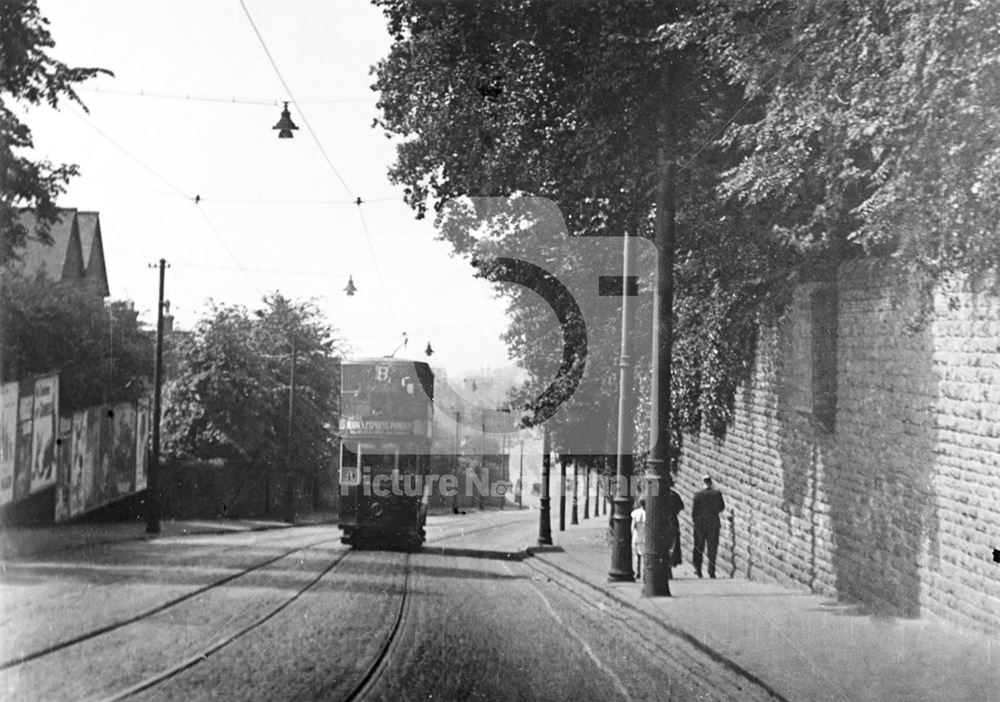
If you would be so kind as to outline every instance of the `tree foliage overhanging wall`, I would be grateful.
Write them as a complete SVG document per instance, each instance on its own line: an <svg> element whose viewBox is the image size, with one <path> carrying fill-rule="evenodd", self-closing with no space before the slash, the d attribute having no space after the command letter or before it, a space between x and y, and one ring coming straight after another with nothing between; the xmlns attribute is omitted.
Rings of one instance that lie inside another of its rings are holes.
<svg viewBox="0 0 1000 702"><path fill-rule="evenodd" d="M395 43L376 70L381 129L403 139L390 178L406 187L406 199L420 218L460 196L539 195L556 201L573 235L650 232L659 148L679 167L675 286L675 359L672 383L675 433L706 428L721 437L731 419L735 388L750 368L758 325L773 320L798 280L830 278L839 260L866 253L889 255L933 278L996 265L1000 247L991 230L998 218L1000 97L1000 16L992 2L804 3L767 0L748 6L715 0L683 3L524 0L443 3L379 0ZM548 382L559 355L544 309L516 292L510 294L511 322L507 337L513 357L533 375L527 396ZM442 234L459 254L474 255L478 240L468 231L442 223ZM615 364L608 364L605 389L615 395ZM640 367L649 365L648 347L637 349ZM643 307L638 324L651 324L649 307ZM511 236L498 229L486 234L496 240Z"/></svg>

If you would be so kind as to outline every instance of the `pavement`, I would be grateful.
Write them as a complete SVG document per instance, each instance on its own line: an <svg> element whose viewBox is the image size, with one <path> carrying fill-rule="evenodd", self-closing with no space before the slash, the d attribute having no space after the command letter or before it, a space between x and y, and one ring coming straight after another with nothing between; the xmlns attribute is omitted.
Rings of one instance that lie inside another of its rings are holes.
<svg viewBox="0 0 1000 702"><path fill-rule="evenodd" d="M739 578L698 579L688 562L674 570L670 597L644 598L639 583L609 583L610 549L606 517L587 520L552 533L557 549L538 550L533 556L567 576L596 588L632 610L643 613L652 626L687 640L726 666L739 671L771 691L776 698L788 700L957 701L1000 702L1000 637L965 630L946 622L871 616L855 607L807 591Z"/></svg>
<svg viewBox="0 0 1000 702"><path fill-rule="evenodd" d="M277 520L170 520L161 520L161 530L159 534L147 534L145 530L146 521L98 523L78 522L39 527L0 527L0 560L30 556L85 546L91 546L126 541L150 540L160 537L174 537L199 534L222 534L288 528L294 525ZM302 526L336 522L336 513L319 512L298 516L295 525Z"/></svg>
<svg viewBox="0 0 1000 702"><path fill-rule="evenodd" d="M559 531L553 514L553 547L537 547L537 510L510 510L466 515L438 514L429 519L427 551L450 555L515 560L532 559L573 582L612 599L662 635L665 646L679 636L731 670L757 682L779 700L932 700L1000 702L1000 637L970 631L936 620L875 617L857 608L810 592L734 577L697 579L688 563L674 570L670 597L644 598L639 583L609 582L610 550L606 518L593 518ZM86 545L157 538L146 534L142 522L109 524L80 524L0 531L0 560ZM163 521L161 535L168 536L291 528L285 522L260 520L198 521ZM332 523L336 515L319 513L300 517L299 524ZM469 524L456 535L455 525Z"/></svg>

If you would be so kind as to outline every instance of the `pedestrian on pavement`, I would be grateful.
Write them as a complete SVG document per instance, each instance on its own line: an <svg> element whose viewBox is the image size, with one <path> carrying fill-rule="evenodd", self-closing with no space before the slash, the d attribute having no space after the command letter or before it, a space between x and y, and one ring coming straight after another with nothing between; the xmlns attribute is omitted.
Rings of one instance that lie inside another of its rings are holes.
<svg viewBox="0 0 1000 702"><path fill-rule="evenodd" d="M710 474L703 477L704 489L695 494L692 507L692 518L694 534L694 540L693 563L697 577L702 577L702 566L703 556L707 553L709 578L715 578L716 557L721 527L719 514L726 508L722 494L713 487L713 482Z"/></svg>
<svg viewBox="0 0 1000 702"><path fill-rule="evenodd" d="M636 578L642 578L642 556L644 552L646 519L645 502L644 498L639 498L639 507L631 511L632 537L632 551L636 558Z"/></svg>
<svg viewBox="0 0 1000 702"><path fill-rule="evenodd" d="M684 508L683 500L675 490L671 487L670 491L669 514L670 531L672 541L670 551L670 561L672 568L681 565L682 561L679 519L679 514Z"/></svg>

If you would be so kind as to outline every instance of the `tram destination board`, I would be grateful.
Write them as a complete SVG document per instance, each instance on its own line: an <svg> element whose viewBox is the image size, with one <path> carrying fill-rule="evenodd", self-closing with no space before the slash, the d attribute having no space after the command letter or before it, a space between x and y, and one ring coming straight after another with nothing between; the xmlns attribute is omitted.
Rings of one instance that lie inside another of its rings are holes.
<svg viewBox="0 0 1000 702"><path fill-rule="evenodd" d="M433 412L433 375L427 363L397 359L360 359L345 362L342 367L340 433L342 437L393 436L430 437Z"/></svg>

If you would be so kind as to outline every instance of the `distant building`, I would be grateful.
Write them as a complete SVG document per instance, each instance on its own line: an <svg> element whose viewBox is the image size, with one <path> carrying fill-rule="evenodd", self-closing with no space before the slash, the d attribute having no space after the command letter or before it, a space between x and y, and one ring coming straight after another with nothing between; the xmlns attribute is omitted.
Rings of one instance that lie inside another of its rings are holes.
<svg viewBox="0 0 1000 702"><path fill-rule="evenodd" d="M73 209L61 209L59 220L52 224L49 232L53 244L47 245L30 238L24 248L18 251L21 261L11 264L13 268L30 277L40 273L56 282L85 286L104 299L110 295L98 212L86 212ZM36 214L32 209L21 210L21 222L29 232L34 232L37 221Z"/></svg>

